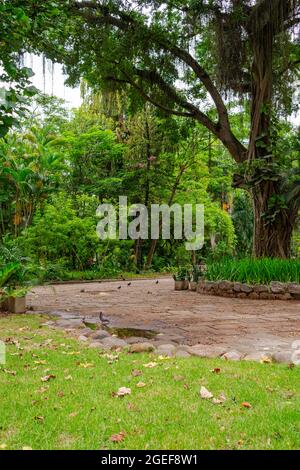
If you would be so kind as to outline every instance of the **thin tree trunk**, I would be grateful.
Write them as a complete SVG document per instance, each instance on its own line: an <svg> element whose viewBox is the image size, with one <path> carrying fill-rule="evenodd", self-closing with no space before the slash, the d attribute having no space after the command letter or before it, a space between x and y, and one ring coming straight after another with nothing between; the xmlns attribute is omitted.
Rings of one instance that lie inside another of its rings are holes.
<svg viewBox="0 0 300 470"><path fill-rule="evenodd" d="M168 204L170 207L173 203L174 198L181 179L181 178L187 167L187 165L182 165L176 179L172 189L172 191L168 201ZM152 239L151 242L147 257L145 268L147 270L150 268L156 248L158 239ZM160 233L162 226L162 220L160 216L159 225L159 233Z"/></svg>

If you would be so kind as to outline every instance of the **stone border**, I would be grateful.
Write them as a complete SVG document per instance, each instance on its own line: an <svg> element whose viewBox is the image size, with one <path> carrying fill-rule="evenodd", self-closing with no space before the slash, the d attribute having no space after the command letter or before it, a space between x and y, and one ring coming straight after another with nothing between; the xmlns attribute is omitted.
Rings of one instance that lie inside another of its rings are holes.
<svg viewBox="0 0 300 470"><path fill-rule="evenodd" d="M219 296L233 298L243 298L262 300L300 300L300 284L294 283L289 283L273 282L269 285L250 285L237 282L221 281L202 281L198 283L197 292L201 294Z"/></svg>

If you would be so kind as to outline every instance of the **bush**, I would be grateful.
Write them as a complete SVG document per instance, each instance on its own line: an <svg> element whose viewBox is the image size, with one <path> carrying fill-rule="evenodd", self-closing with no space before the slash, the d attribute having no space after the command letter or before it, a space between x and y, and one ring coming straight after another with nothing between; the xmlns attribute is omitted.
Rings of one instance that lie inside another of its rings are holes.
<svg viewBox="0 0 300 470"><path fill-rule="evenodd" d="M262 259L255 259L249 258L238 260L226 258L222 261L216 262L208 262L207 266L206 279L211 281L224 280L235 282L239 282L251 284L268 284L273 281L286 282L300 282L300 260L288 260L264 258Z"/></svg>

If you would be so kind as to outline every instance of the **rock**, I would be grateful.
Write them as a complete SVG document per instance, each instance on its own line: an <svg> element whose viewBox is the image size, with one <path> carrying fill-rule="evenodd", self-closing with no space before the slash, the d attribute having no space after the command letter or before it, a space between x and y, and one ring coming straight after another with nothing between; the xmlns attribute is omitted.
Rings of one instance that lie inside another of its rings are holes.
<svg viewBox="0 0 300 470"><path fill-rule="evenodd" d="M197 344L188 348L188 351L191 355L203 358L208 358L217 357L221 356L224 352L224 348L220 346L216 346L208 345Z"/></svg>
<svg viewBox="0 0 300 470"><path fill-rule="evenodd" d="M211 281L205 281L203 285L204 291L208 292L214 289L215 285L215 282Z"/></svg>
<svg viewBox="0 0 300 470"><path fill-rule="evenodd" d="M290 300L292 299L292 295L289 293L287 292L283 294L276 294L275 297L277 300Z"/></svg>
<svg viewBox="0 0 300 470"><path fill-rule="evenodd" d="M190 355L187 351L181 350L177 350L175 356L177 357L181 357L185 358L186 357L190 357Z"/></svg>
<svg viewBox="0 0 300 470"><path fill-rule="evenodd" d="M101 340L103 339L111 336L107 331L103 330L98 330L97 332L93 332L90 336L92 339L97 340Z"/></svg>
<svg viewBox="0 0 300 470"><path fill-rule="evenodd" d="M90 342L89 348L94 349L98 348L101 349L103 348L103 346L101 342L99 341L95 341L91 343Z"/></svg>
<svg viewBox="0 0 300 470"><path fill-rule="evenodd" d="M111 337L106 337L108 338L104 338L101 342L104 349L114 349L123 348L127 346L127 342L119 338Z"/></svg>
<svg viewBox="0 0 300 470"><path fill-rule="evenodd" d="M57 321L56 320L55 326L65 329L73 329L84 328L84 324L82 323L82 319L62 319Z"/></svg>
<svg viewBox="0 0 300 470"><path fill-rule="evenodd" d="M255 351L246 355L243 359L243 360L248 361L254 361L259 362L263 360L264 358L268 358L271 362L272 358L273 357L269 354L264 353Z"/></svg>
<svg viewBox="0 0 300 470"><path fill-rule="evenodd" d="M243 284L236 282L233 284L233 290L236 292L241 292L241 285Z"/></svg>
<svg viewBox="0 0 300 470"><path fill-rule="evenodd" d="M300 297L300 284L295 283L292 283L288 284L288 292L292 294L299 295Z"/></svg>
<svg viewBox="0 0 300 470"><path fill-rule="evenodd" d="M247 294L243 292L241 292L237 294L238 299L239 298L243 298L241 299L247 298Z"/></svg>
<svg viewBox="0 0 300 470"><path fill-rule="evenodd" d="M253 287L247 284L241 284L241 292L248 294L252 292L253 291Z"/></svg>
<svg viewBox="0 0 300 470"><path fill-rule="evenodd" d="M286 290L285 284L278 282L271 282L270 286L271 290L272 293L277 294L284 294Z"/></svg>
<svg viewBox="0 0 300 470"><path fill-rule="evenodd" d="M84 328L79 330L80 334L88 337L91 337L93 333L93 330L92 330L88 328Z"/></svg>
<svg viewBox="0 0 300 470"><path fill-rule="evenodd" d="M265 292L269 292L268 286L264 285L255 285L254 288L254 292L259 293L259 294Z"/></svg>
<svg viewBox="0 0 300 470"><path fill-rule="evenodd" d="M147 342L147 341L145 337L129 336L131 337L127 337L126 340L127 343L130 344L142 343Z"/></svg>
<svg viewBox="0 0 300 470"><path fill-rule="evenodd" d="M170 357L174 356L176 350L176 346L172 344L162 344L158 346L156 350L156 354L164 356Z"/></svg>
<svg viewBox="0 0 300 470"><path fill-rule="evenodd" d="M220 281L219 280L218 285L219 290L224 291L228 291L232 290L233 286L233 283L232 283L228 281Z"/></svg>
<svg viewBox="0 0 300 470"><path fill-rule="evenodd" d="M138 343L132 344L129 348L129 352L132 353L137 353L150 352L154 350L154 347L152 343L146 342L142 342L144 343Z"/></svg>
<svg viewBox="0 0 300 470"><path fill-rule="evenodd" d="M81 335L77 338L79 341L86 342L88 341L88 337L83 335Z"/></svg>
<svg viewBox="0 0 300 470"><path fill-rule="evenodd" d="M292 363L292 352L290 351L281 351L274 353L272 356L273 361L277 363L284 363L288 364Z"/></svg>
<svg viewBox="0 0 300 470"><path fill-rule="evenodd" d="M236 351L231 351L224 354L223 354L221 358L225 360L236 361L240 361L243 357L244 355Z"/></svg>
<svg viewBox="0 0 300 470"><path fill-rule="evenodd" d="M266 300L270 300L273 299L273 295L270 293L266 292L262 292L261 294L260 292L260 299Z"/></svg>
<svg viewBox="0 0 300 470"><path fill-rule="evenodd" d="M249 300L250 299L258 300L260 297L258 293L256 292L251 292L248 296Z"/></svg>

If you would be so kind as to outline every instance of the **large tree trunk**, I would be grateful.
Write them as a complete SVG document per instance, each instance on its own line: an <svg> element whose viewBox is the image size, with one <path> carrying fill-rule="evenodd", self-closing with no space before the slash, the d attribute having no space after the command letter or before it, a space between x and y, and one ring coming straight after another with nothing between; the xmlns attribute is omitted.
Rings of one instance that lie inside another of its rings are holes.
<svg viewBox="0 0 300 470"><path fill-rule="evenodd" d="M258 188L252 190L254 213L254 226L253 249L253 255L256 257L266 257L289 258L291 251L291 243L293 228L296 218L296 214L292 211L286 208L275 207L273 217L270 213L269 208L270 199L276 195L270 182L266 182Z"/></svg>

